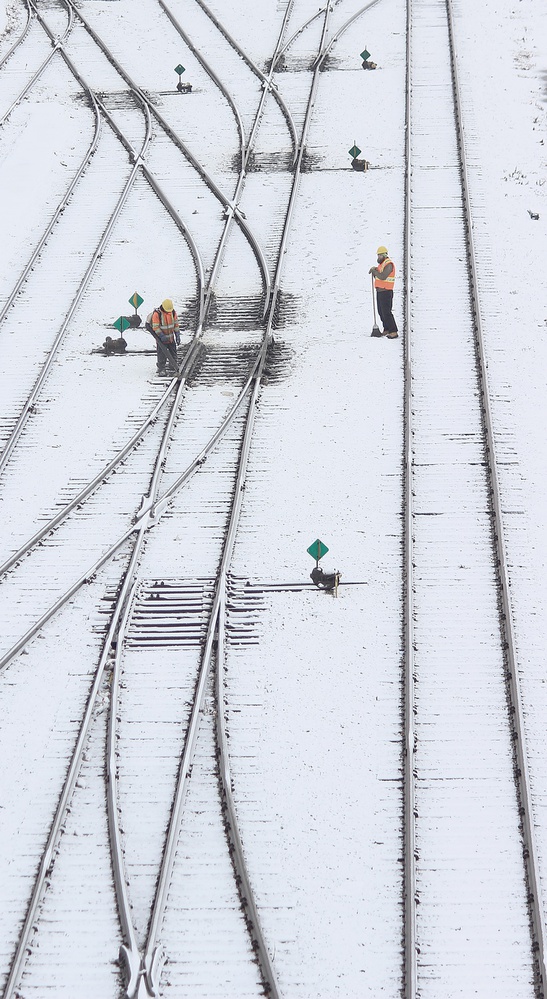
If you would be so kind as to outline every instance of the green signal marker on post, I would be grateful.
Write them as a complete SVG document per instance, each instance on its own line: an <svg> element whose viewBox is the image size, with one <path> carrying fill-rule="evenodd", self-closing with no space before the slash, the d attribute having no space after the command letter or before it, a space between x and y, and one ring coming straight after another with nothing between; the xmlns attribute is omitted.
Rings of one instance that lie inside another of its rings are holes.
<svg viewBox="0 0 547 999"><path fill-rule="evenodd" d="M145 300L136 292L129 298L129 304L133 305L136 311L143 302Z"/></svg>
<svg viewBox="0 0 547 999"><path fill-rule="evenodd" d="M318 539L309 546L307 550L311 557L315 559L317 565L322 557L329 551L328 547L321 541Z"/></svg>
<svg viewBox="0 0 547 999"><path fill-rule="evenodd" d="M131 325L128 319L124 316L120 316L112 325L117 328L121 334Z"/></svg>
<svg viewBox="0 0 547 999"><path fill-rule="evenodd" d="M179 93L184 93L191 92L192 88L192 84L182 84L182 75L185 71L185 67L180 64L175 68L175 71L178 75L179 79L176 88Z"/></svg>
<svg viewBox="0 0 547 999"><path fill-rule="evenodd" d="M354 159L356 159L359 155L361 153L361 149L354 144L354 145L349 151L349 155Z"/></svg>
<svg viewBox="0 0 547 999"><path fill-rule="evenodd" d="M365 49L360 55L363 60L364 61L368 60L371 54L366 48Z"/></svg>

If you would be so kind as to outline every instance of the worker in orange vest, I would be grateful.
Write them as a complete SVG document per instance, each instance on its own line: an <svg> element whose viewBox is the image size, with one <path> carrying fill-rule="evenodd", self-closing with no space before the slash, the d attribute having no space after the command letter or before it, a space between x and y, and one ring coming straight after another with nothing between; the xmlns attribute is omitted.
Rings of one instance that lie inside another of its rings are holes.
<svg viewBox="0 0 547 999"><path fill-rule="evenodd" d="M159 374L164 373L167 362L173 373L177 368L177 360L176 347L180 342L180 330L178 317L171 299L165 299L160 306L147 317L146 326L153 335L156 341L157 353L157 369Z"/></svg>
<svg viewBox="0 0 547 999"><path fill-rule="evenodd" d="M370 268L369 273L373 275L378 311L383 327L383 332L379 334L391 339L398 337L398 329L392 311L393 293L396 269L394 263L389 259L387 247L379 246L377 250L377 266Z"/></svg>

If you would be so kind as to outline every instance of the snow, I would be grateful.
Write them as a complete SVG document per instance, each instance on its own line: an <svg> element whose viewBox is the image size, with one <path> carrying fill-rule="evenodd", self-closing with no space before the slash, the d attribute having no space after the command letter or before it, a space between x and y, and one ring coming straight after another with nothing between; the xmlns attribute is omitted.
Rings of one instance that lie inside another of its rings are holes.
<svg viewBox="0 0 547 999"><path fill-rule="evenodd" d="M465 285L465 250L438 220L454 163L448 116L436 121L416 184L435 220L429 239L415 249L414 328L403 330L405 6L402 0L381 0L341 36L321 74L281 285L281 318L260 399L232 571L257 594L250 641L237 641L238 613L232 609L225 678L234 791L248 863L281 993L286 999L395 999L401 991L402 887L401 748L403 333L413 338L420 447L441 438L444 450L417 472L422 510L434 511L443 500L436 465L456 465L462 476L449 508L452 535L446 543L439 517L417 527L417 553L439 546L419 597L428 619L417 630L420 710L432 711L417 759L422 779L422 996L531 999L533 991L516 810L501 658L496 651L496 607L479 604L491 581L490 554L481 547L486 507L475 428L477 395L467 395L474 348L459 325L453 296ZM545 681L547 528L545 410L547 358L547 154L547 11L542 0L453 0L454 20L484 332L543 893L547 899L547 685ZM83 295L26 434L2 476L2 562L122 447L162 393L144 332L127 333L137 353L122 359L93 355L135 289L145 297L144 314L168 293L180 304L188 344L196 279L189 247L140 174ZM127 562L127 545L0 675L0 752L3 762L0 882L8 886L0 912L0 977L5 981L36 868L99 654L110 594ZM28 966L22 994L42 999L46 988L61 996L117 995L119 930L107 856L107 829L101 796L106 684L42 921L55 927ZM170 959L163 982L164 994L254 996L259 987L237 916L222 941L223 914L235 906L208 767L211 720L206 711L165 934ZM122 800L139 935L144 939L159 847L169 812L176 758L198 657L196 648L164 653L131 648L124 664ZM4 374L0 414L3 441L64 317L132 168L129 158L105 123L99 147L27 282L21 299L2 322ZM93 117L65 65L57 57L0 132L0 201L3 223L0 309L93 139ZM233 198L239 145L235 117L154 0L82 0L79 8L228 197ZM1 583L2 653L127 527L149 485L149 465L164 417L96 498ZM234 357L234 374L190 388L166 456L160 493L181 473L219 425L238 391L237 355L259 340L251 306L261 293L260 269L238 229L230 237L216 288L218 316L205 338L208 352ZM219 518L225 517L231 489L231 450L243 417L150 533L139 567L140 577L191 580L203 605L218 562ZM288 131L277 105L269 101L252 158L269 169L248 174L240 205L272 268L282 220L276 201L289 195ZM195 237L209 275L224 213L155 124L147 164ZM232 94L250 135L261 84L193 0L172 0L170 8ZM77 22L66 48L138 151L144 139L143 118L121 80ZM216 2L209 7L264 72L285 10L277 0ZM398 265L394 311L402 335L395 341L373 339L368 269L383 242ZM292 43L276 81L300 132L320 17ZM52 48L35 22L24 45L0 71L1 116ZM338 600L307 586L312 563L305 549L319 536L330 549L324 565L343 572ZM418 53L427 90L443 5L417 0L426 39ZM24 4L0 2L0 60L24 28ZM288 35L318 10L317 0L297 0ZM358 0L342 0L332 8L336 28L360 8ZM364 174L350 170L348 151L355 141L372 167ZM172 67L182 60L193 94L176 95ZM63 10L37 1L58 33L65 29ZM460 515L474 509L473 539L459 537ZM380 68L364 74L358 55L366 45ZM461 259L456 283L444 283L455 256ZM461 805L470 826L454 820Z"/></svg>

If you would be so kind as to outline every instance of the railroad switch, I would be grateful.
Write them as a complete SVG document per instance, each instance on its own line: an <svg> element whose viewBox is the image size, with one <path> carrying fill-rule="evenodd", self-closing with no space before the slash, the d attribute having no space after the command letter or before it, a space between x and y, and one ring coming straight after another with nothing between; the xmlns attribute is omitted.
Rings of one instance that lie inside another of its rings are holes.
<svg viewBox="0 0 547 999"><path fill-rule="evenodd" d="M310 577L315 585L319 588L328 592L332 592L336 597L341 576L341 573L337 570L330 572L326 572L320 567L317 564L312 571Z"/></svg>

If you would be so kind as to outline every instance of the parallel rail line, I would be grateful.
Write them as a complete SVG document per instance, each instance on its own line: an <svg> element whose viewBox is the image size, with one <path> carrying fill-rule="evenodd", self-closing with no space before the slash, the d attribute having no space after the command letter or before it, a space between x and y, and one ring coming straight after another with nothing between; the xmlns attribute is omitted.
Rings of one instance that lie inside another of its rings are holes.
<svg viewBox="0 0 547 999"><path fill-rule="evenodd" d="M484 443L484 451L492 529L492 559L498 592L499 622L514 758L514 771L522 845L523 876L526 885L531 937L530 946L535 977L534 989L538 999L544 999L546 980L545 927L537 849L535 839L532 798L510 592L510 581L504 538L503 514L496 457L496 444L490 401L479 289L479 273L473 239L473 219L467 171L465 138L455 48L453 7L451 0L444 0L449 45L454 107L454 122L457 138L470 295ZM408 0L407 9L406 154L404 256L406 291L405 303L404 386L404 464L403 487L404 529L404 728L403 751L404 821L405 861L404 872L404 989L406 999L416 999L420 992L418 957L420 946L417 927L417 840L416 755L418 740L419 709L416 698L417 677L414 591L417 559L414 544L416 525L416 503L414 499L414 463L412 382L414 368L411 300L413 228L412 220L413 194L412 176L413 164L412 138L413 120L413 35L412 24L413 0Z"/></svg>

